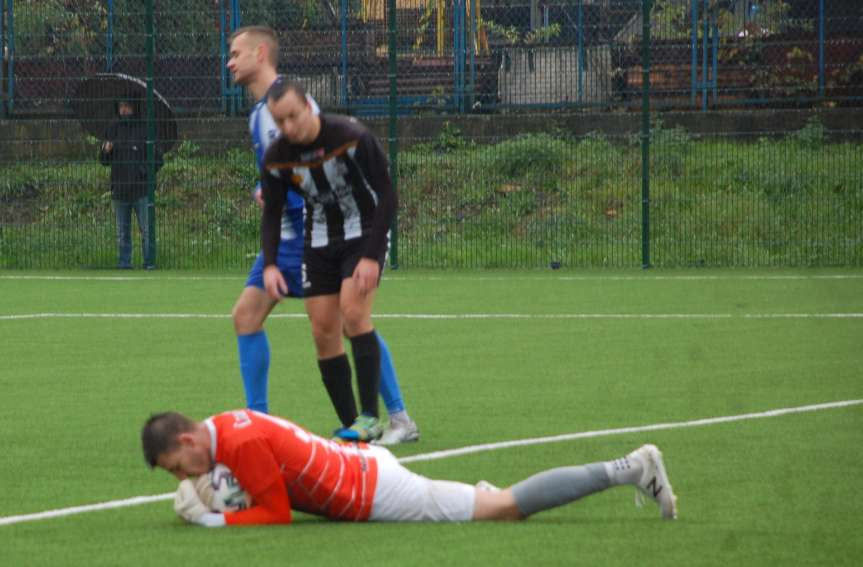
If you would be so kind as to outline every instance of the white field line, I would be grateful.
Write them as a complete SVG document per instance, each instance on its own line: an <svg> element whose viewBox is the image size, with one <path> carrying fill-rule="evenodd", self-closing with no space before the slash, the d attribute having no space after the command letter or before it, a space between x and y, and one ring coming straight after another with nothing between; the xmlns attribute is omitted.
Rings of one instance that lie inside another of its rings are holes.
<svg viewBox="0 0 863 567"><path fill-rule="evenodd" d="M598 437L663 430L705 426L740 421L775 417L793 414L841 408L863 404L863 399L857 399L778 409L762 412L701 419L681 422L673 422L566 434L477 445L410 456L398 459L402 463L436 460L458 456L521 446L527 446ZM172 499L175 493L168 493L159 495L132 497L133 498L14 516L0 517L0 526L32 521L61 517L109 509L125 507Z"/></svg>
<svg viewBox="0 0 863 567"><path fill-rule="evenodd" d="M0 275L0 280L66 281L150 281L154 282L167 281L205 281L209 280L216 281L222 280L231 281L245 280L246 276L242 275L232 276L61 276L39 275Z"/></svg>
<svg viewBox="0 0 863 567"><path fill-rule="evenodd" d="M396 282L423 281L655 281L677 280L682 281L741 280L845 280L863 279L863 273L839 274L792 274L756 275L752 274L700 275L655 275L647 273L643 275L564 275L480 276L458 275L436 276L384 275L383 280ZM0 280L93 281L149 281L153 282L168 281L244 281L247 275L225 276L178 276L158 275L136 276L69 276L23 275L0 275Z"/></svg>
<svg viewBox="0 0 863 567"><path fill-rule="evenodd" d="M396 276L384 276L384 280L397 281L446 281L450 280L485 281L630 281L665 281L669 280L682 281L740 280L830 280L863 279L863 274L818 274L806 275L802 274L774 275L684 275L646 275L619 276L609 275L594 275L528 276Z"/></svg>
<svg viewBox="0 0 863 567"><path fill-rule="evenodd" d="M513 447L535 445L573 440L652 431L686 428L727 423L731 422L776 417L791 414L817 411L840 408L863 404L863 399L858 399L771 410L762 412L710 418L681 422L673 422L631 427L566 434L546 437L525 439L477 445L405 457L399 460L403 463L434 460L457 456Z"/></svg>
<svg viewBox="0 0 863 567"><path fill-rule="evenodd" d="M566 313L532 314L505 313L445 314L380 313L373 315L375 319L463 320L490 319L697 319L848 319L863 318L863 313L855 312L838 313L652 313ZM229 319L231 314L159 313L64 313L48 312L44 313L10 314L0 316L0 320L62 319L66 318L79 319ZM268 318L306 319L307 315L303 313L271 314Z"/></svg>
<svg viewBox="0 0 863 567"><path fill-rule="evenodd" d="M0 526L30 521L49 519L85 513L95 511L132 506L154 502L168 500L174 498L174 493L149 496L141 496L121 500L117 500L95 504L78 506L23 515L3 517L0 517Z"/></svg>

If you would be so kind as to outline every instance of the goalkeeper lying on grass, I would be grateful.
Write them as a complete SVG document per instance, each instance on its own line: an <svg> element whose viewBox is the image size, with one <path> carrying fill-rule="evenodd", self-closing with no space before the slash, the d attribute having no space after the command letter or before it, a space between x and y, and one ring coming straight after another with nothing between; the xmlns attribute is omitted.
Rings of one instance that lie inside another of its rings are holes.
<svg viewBox="0 0 863 567"><path fill-rule="evenodd" d="M324 439L287 420L249 410L238 410L219 414L198 423L174 411L151 416L142 429L142 445L147 464L167 470L181 481L175 500L175 511L189 522L210 527L225 525L291 523L293 509L337 520L360 521L433 521L518 520L618 485L632 485L659 505L663 518L676 518L676 501L658 448L647 444L621 458L611 461L550 469L534 475L503 490L455 482L429 479L407 470L386 448L361 444L345 444ZM253 502L247 509L218 513L205 506L191 479L207 474L219 463L228 467Z"/></svg>

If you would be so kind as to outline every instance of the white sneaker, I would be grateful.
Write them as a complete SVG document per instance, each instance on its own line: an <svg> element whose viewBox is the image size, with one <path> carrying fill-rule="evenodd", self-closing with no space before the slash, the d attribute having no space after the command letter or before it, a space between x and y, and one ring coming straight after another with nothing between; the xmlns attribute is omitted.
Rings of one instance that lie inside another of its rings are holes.
<svg viewBox="0 0 863 567"><path fill-rule="evenodd" d="M481 480L476 483L475 487L480 490L488 492L500 492L501 488L498 487L485 480Z"/></svg>
<svg viewBox="0 0 863 567"><path fill-rule="evenodd" d="M417 425L412 419L406 422L398 421L395 422L391 421L380 438L372 443L376 445L395 445L401 443L417 441L419 438L419 431Z"/></svg>
<svg viewBox="0 0 863 567"><path fill-rule="evenodd" d="M650 498L656 502L660 508L664 519L677 519L676 497L674 494L665 469L661 453L655 445L647 444L629 454L628 458L636 460L642 464L643 472L640 479L637 483L636 505L642 506L645 497Z"/></svg>

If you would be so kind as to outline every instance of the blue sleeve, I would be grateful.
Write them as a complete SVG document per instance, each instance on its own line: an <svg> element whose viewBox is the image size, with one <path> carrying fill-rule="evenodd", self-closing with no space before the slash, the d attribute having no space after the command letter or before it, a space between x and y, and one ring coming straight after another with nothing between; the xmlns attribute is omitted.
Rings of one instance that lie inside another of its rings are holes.
<svg viewBox="0 0 863 567"><path fill-rule="evenodd" d="M269 146L271 141L276 137L275 124L266 108L265 101L262 99L256 103L249 116L249 129L253 145L257 166L259 173L263 165L265 152ZM255 194L262 190L261 180L259 179L252 191L252 198L255 199Z"/></svg>
<svg viewBox="0 0 863 567"><path fill-rule="evenodd" d="M264 157L269 146L279 135L279 130L266 105L265 99L261 99L255 106L250 116L249 127L254 147L259 172L264 167ZM305 203L301 195L291 190L286 197L286 208L291 214L291 224L302 227L302 212ZM259 180L253 192L263 189ZM301 229L297 231L295 226L295 233L302 234Z"/></svg>
<svg viewBox="0 0 863 567"><path fill-rule="evenodd" d="M270 141L268 138L265 126L262 123L263 116L261 110L267 108L259 102L254 108L250 116L249 127L255 154L258 170L262 168L265 153Z"/></svg>

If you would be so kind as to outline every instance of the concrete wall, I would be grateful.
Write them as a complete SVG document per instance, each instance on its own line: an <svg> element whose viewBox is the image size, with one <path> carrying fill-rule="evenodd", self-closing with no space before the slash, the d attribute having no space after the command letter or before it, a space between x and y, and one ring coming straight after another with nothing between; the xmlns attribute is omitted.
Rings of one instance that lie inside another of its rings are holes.
<svg viewBox="0 0 863 567"><path fill-rule="evenodd" d="M535 46L504 48L502 55L502 62L498 75L498 95L502 104L529 104L592 103L607 102L610 96L612 71L610 51L607 46L599 46L585 49L584 60L579 64L579 51L577 47L548 47ZM581 89L579 89L579 75L581 75Z"/></svg>

